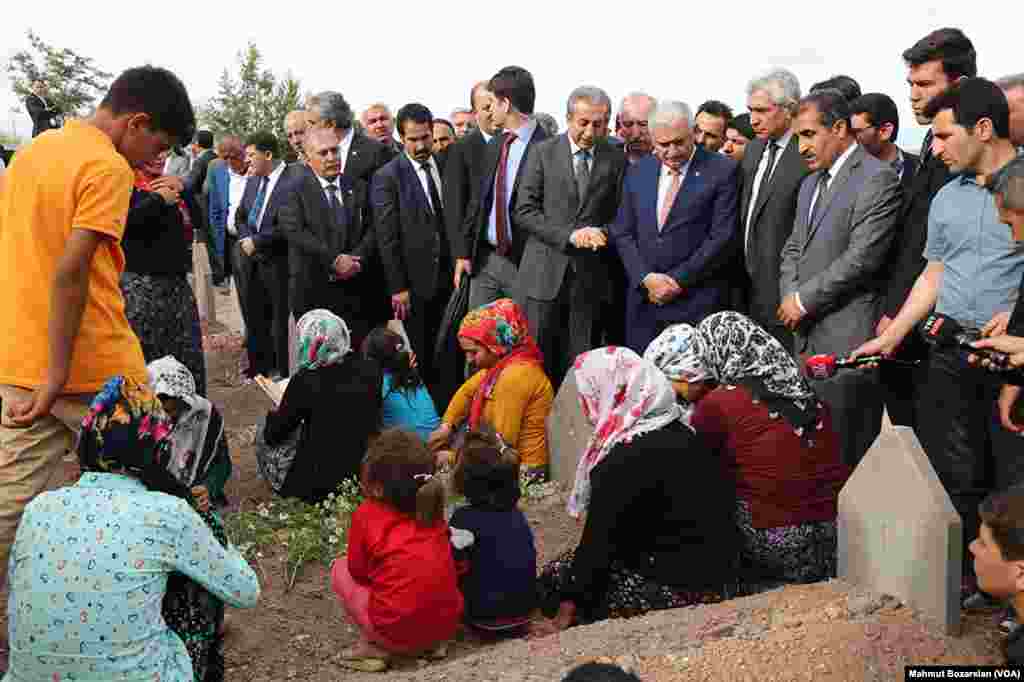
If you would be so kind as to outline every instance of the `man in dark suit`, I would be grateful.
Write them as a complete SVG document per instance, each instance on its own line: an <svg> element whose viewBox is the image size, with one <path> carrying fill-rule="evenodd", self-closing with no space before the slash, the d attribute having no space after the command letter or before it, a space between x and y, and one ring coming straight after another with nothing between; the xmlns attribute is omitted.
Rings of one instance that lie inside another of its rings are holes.
<svg viewBox="0 0 1024 682"><path fill-rule="evenodd" d="M453 271L444 220L442 169L431 152L433 118L430 110L421 104L413 103L402 107L398 114L398 129L403 141L404 152L393 159L375 174L371 187L375 234L390 294L394 317L404 321L407 334L419 360L420 372L428 386L435 391L439 380L434 365L433 346L452 289Z"/></svg>
<svg viewBox="0 0 1024 682"><path fill-rule="evenodd" d="M587 86L575 89L568 99L567 132L536 144L526 165L514 212L517 225L528 235L515 289L523 303L532 334L543 351L549 377L557 386L574 357L592 348L594 331L609 284L608 271L603 255L608 243L607 230L617 214L626 162L624 152L606 141L612 101L602 89Z"/></svg>
<svg viewBox="0 0 1024 682"><path fill-rule="evenodd" d="M38 80L33 82L30 93L24 102L33 123L32 137L37 137L40 133L59 127L54 119L62 113L54 104L47 99L47 87L43 81Z"/></svg>
<svg viewBox="0 0 1024 682"><path fill-rule="evenodd" d="M640 354L665 327L680 322L695 324L726 305L729 284L722 264L736 232L738 195L738 164L727 157L695 146L692 112L685 103L672 101L660 102L652 113L649 126L654 146L654 155L641 160L627 170L619 210L611 232L628 277L626 344Z"/></svg>
<svg viewBox="0 0 1024 682"><path fill-rule="evenodd" d="M305 136L304 149L308 170L296 179L294 189L280 211L279 226L289 243L290 282L289 287L290 309L296 320L311 309L327 309L344 319L350 329L353 347L358 348L374 322L364 309L376 298L383 297L379 290L367 290L364 269L371 261L375 246L368 208L368 188L365 182L341 174L340 146L334 131L314 128Z"/></svg>
<svg viewBox="0 0 1024 682"><path fill-rule="evenodd" d="M192 147L196 156L188 175L184 180L186 188L190 188L197 194L201 192L206 178L210 162L217 157L214 147L214 136L209 130L199 130L196 134Z"/></svg>
<svg viewBox="0 0 1024 682"><path fill-rule="evenodd" d="M868 153L892 167L899 177L905 207L918 168L919 156L901 151L896 142L899 126L898 107L889 96L881 93L869 93L855 99L851 106L851 130L859 143ZM919 367L908 367L886 364L879 367L879 378L886 408L890 421L897 425L915 426L915 395L925 376ZM901 354L907 360L921 360L927 357L926 346L915 334L905 345ZM883 280L880 290L882 295L879 316L885 315L886 275L894 270L897 263L887 261L897 257L899 250L891 246L885 267L879 272L879 278ZM902 225L898 220L894 229L894 244L898 243Z"/></svg>
<svg viewBox="0 0 1024 682"><path fill-rule="evenodd" d="M518 268L528 234L518 225L514 212L522 176L528 159L536 143L548 137L532 115L536 94L532 74L521 67L510 66L502 69L490 80L487 89L493 94L491 109L493 124L504 129L503 135L495 135L488 145L484 163L484 173L472 209L467 211L465 249L457 254L456 268L472 274L469 302L469 308L473 309L504 297L517 299L516 285Z"/></svg>
<svg viewBox="0 0 1024 682"><path fill-rule="evenodd" d="M489 143L496 133L491 114L492 94L487 89L488 81L482 81L475 84L471 90L471 102L477 125L449 149L448 157L445 162L444 195L446 226L453 259L456 264L454 284L457 288L469 265L469 249L465 228L468 211L473 204L473 196L479 191L485 171L486 151Z"/></svg>
<svg viewBox="0 0 1024 682"><path fill-rule="evenodd" d="M880 297L876 281L891 242L902 194L896 171L887 163L878 160L857 144L850 128L850 106L839 89L823 89L802 99L794 128L803 158L813 172L802 182L798 195L796 223L782 253L780 321L794 333L798 355L831 354L843 356L873 336ZM814 390L829 407L844 462L854 468L877 437L881 427L882 407L877 374L873 369L843 372L828 380L814 382Z"/></svg>
<svg viewBox="0 0 1024 682"><path fill-rule="evenodd" d="M353 127L353 113L348 103L340 93L332 91L324 91L307 100L306 117L309 129L324 127L336 129L340 135L343 158L342 173L354 180L361 180L369 185L375 172L395 156L395 151L390 147L355 131Z"/></svg>
<svg viewBox="0 0 1024 682"><path fill-rule="evenodd" d="M798 141L789 130L800 98L800 83L791 72L780 68L771 71L751 81L747 88L747 101L753 130L758 138L747 146L742 165L743 180L740 201L740 235L746 273L749 279L747 294L749 316L773 335L790 351L793 347L792 333L777 320L776 313L780 302L779 293L781 251L792 230L796 215L797 194L800 184L809 171L798 150Z"/></svg>
<svg viewBox="0 0 1024 682"><path fill-rule="evenodd" d="M938 192L953 176L943 162L933 154L931 148L932 134L929 129L922 146L917 170L906 187L896 235L887 260L884 304L876 330L876 335L881 335L896 317L926 265L924 253L928 230L928 216L932 200ZM928 104L962 77L976 75L976 56L970 41L955 29L940 29L923 38L902 54L908 68L911 103L918 124L928 126L931 122L923 113ZM896 423L918 428L917 403L928 372L927 363L929 356L927 348L915 334L905 339L899 350L900 358L921 360L921 364L914 373L916 380L900 392L911 404L891 411L889 416Z"/></svg>
<svg viewBox="0 0 1024 682"><path fill-rule="evenodd" d="M361 122L367 136L390 148L394 154L400 154L403 150L403 144L396 140L394 136L395 128L395 120L386 104L381 101L370 105L361 115Z"/></svg>
<svg viewBox="0 0 1024 682"><path fill-rule="evenodd" d="M281 148L276 138L269 132L256 132L246 142L250 178L235 216L241 254L239 265L245 273L242 277L248 283L246 292L248 375L287 376L289 371L288 342L288 244L279 228L279 215L281 207L286 204L295 177L307 171L299 165L287 166L281 158Z"/></svg>

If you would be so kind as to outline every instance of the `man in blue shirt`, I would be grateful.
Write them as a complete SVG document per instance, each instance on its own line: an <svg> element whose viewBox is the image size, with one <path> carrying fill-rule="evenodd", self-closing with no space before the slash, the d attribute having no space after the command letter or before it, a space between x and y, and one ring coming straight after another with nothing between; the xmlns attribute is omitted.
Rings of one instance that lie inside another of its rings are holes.
<svg viewBox="0 0 1024 682"><path fill-rule="evenodd" d="M924 114L932 120L933 152L955 174L960 174L943 187L932 200L924 258L928 261L901 310L881 335L858 348L852 356L890 355L932 309L953 319L965 328L1004 328L1024 271L1024 246L1016 243L1000 220L992 197L976 177L989 176L1017 155L1009 137L1009 113L1005 94L992 82L978 78L964 78L929 103ZM1019 441L991 419L1002 382L994 375L970 364L957 349L933 348L925 385L919 396L918 412L923 418L917 432L926 453L964 522L965 547L979 532L977 505L991 487L1003 489L1024 479L1024 461L1019 456ZM994 481L987 480L987 471L994 471ZM966 572L972 571L969 559L964 565Z"/></svg>

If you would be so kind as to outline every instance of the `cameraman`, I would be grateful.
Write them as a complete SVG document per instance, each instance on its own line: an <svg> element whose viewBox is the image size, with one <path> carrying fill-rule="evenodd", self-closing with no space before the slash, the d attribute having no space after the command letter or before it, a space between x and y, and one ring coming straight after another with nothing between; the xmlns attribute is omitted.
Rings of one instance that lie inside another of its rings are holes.
<svg viewBox="0 0 1024 682"><path fill-rule="evenodd" d="M1009 107L1004 93L994 83L980 78L963 78L927 104L925 115L932 120L933 151L955 175L936 195L930 207L925 255L927 264L897 316L880 336L860 346L851 356L890 355L932 310L952 318L961 326L1001 333L1024 272L1024 246L1015 244L1001 223L989 192L976 179L977 175L989 176L1015 158L1016 152L1009 139ZM917 432L925 452L963 520L964 546L977 535L979 524L977 505L991 487L1001 489L1024 479L1024 460L1018 456L1019 442L991 420L1002 382L996 375L970 365L959 348L932 348L925 384L918 398L919 428ZM971 561L964 561L964 576L972 575ZM995 481L986 480L989 470L995 471Z"/></svg>

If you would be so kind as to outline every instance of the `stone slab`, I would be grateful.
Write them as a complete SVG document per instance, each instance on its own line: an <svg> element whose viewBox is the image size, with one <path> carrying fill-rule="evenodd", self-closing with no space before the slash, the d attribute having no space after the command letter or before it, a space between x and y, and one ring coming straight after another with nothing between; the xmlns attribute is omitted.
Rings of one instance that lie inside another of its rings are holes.
<svg viewBox="0 0 1024 682"><path fill-rule="evenodd" d="M948 635L958 635L960 630L960 589L963 545L962 522L912 429L905 427L885 427L839 494L838 529L838 574L840 578L879 593L891 594L943 627Z"/></svg>
<svg viewBox="0 0 1024 682"><path fill-rule="evenodd" d="M574 374L571 370L567 375L557 393L547 420L550 474L552 479L571 486L574 481L577 464L584 448L593 434L593 428L584 416L580 406Z"/></svg>
<svg viewBox="0 0 1024 682"><path fill-rule="evenodd" d="M201 242L193 244L193 287L200 319L212 324L217 321L217 308L208 255L206 244Z"/></svg>

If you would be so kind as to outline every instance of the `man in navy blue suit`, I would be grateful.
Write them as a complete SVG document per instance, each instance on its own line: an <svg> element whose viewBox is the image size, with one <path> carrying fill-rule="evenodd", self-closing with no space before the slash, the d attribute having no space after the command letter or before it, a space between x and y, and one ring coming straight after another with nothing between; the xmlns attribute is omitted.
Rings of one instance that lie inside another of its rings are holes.
<svg viewBox="0 0 1024 682"><path fill-rule="evenodd" d="M724 264L738 224L738 164L730 158L695 146L693 116L689 107L682 102L666 101L659 103L648 119L655 155L641 159L627 170L619 212L610 232L626 269L628 284L626 308L627 345L639 353L666 327L681 322L694 324L726 306L728 285Z"/></svg>
<svg viewBox="0 0 1024 682"><path fill-rule="evenodd" d="M278 228L278 211L287 201L295 179L306 172L301 165L286 166L283 162L279 143L271 133L262 131L253 133L246 141L246 154L249 161L249 178L235 217L241 255L237 277L248 282L245 298L249 376L260 374L272 377L288 376L289 371L288 340L288 245L284 235Z"/></svg>

